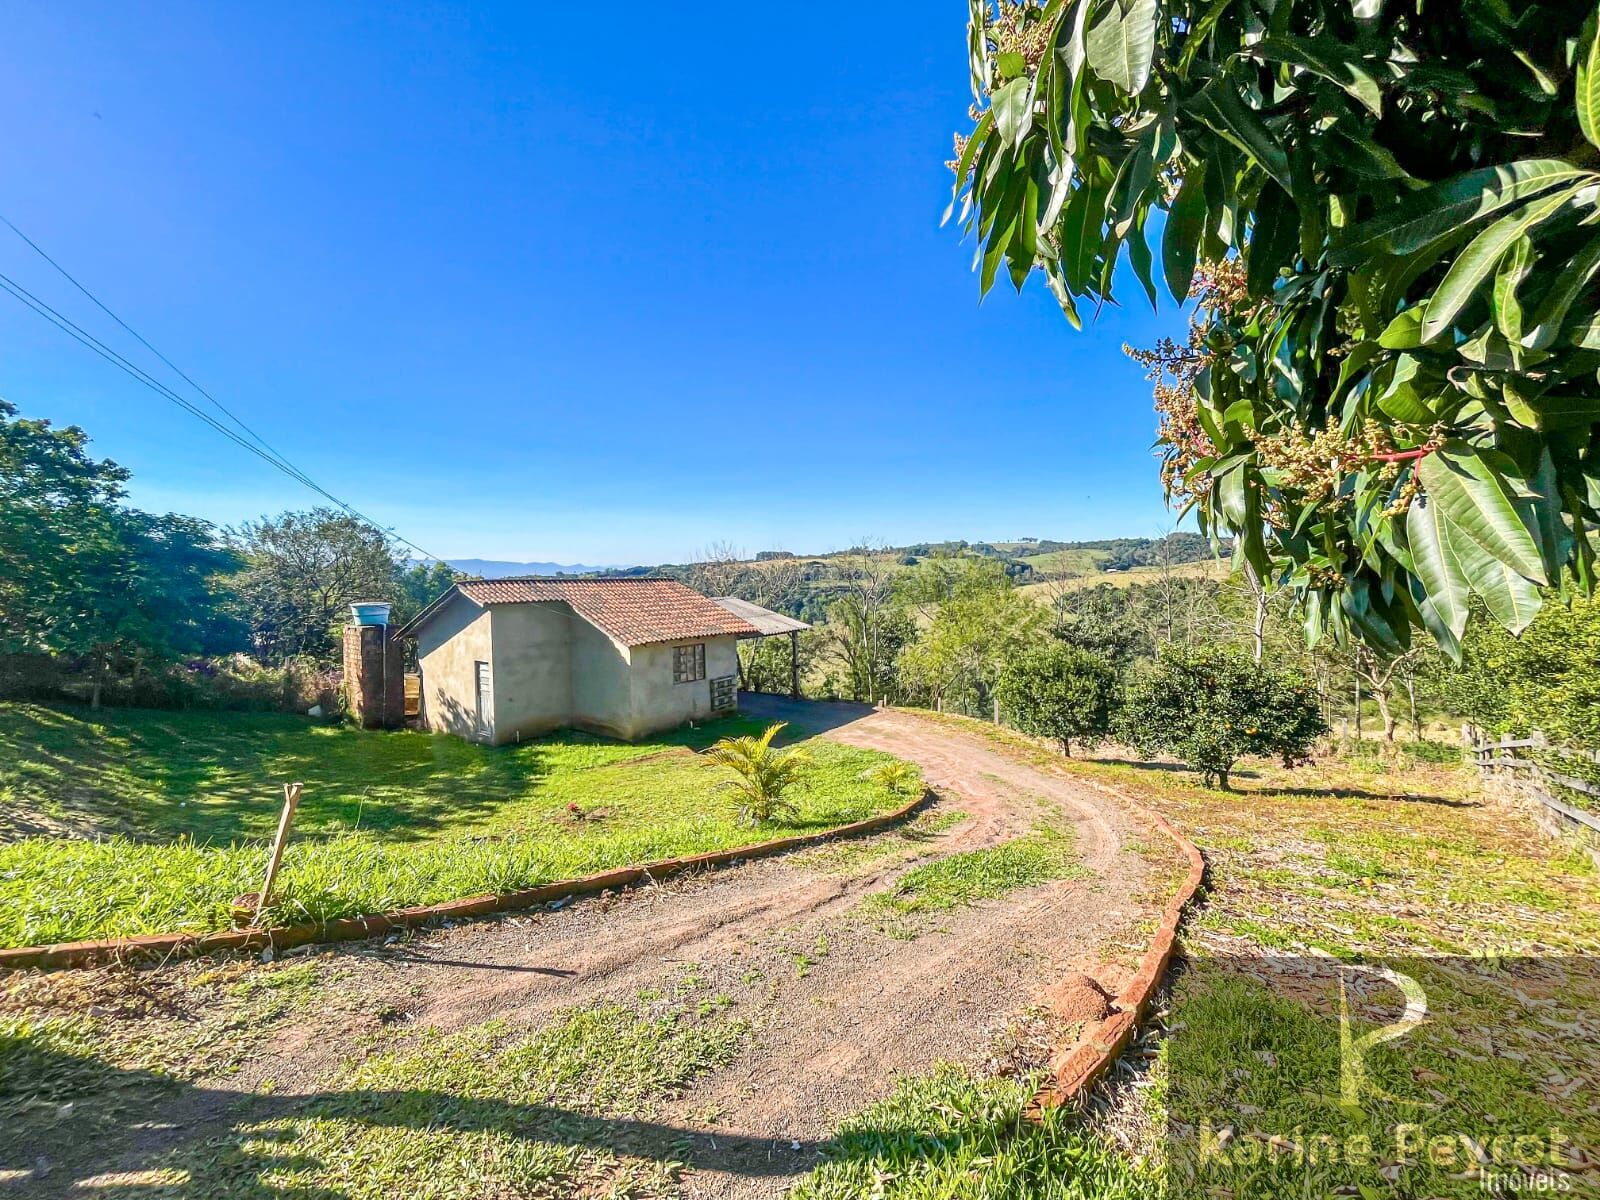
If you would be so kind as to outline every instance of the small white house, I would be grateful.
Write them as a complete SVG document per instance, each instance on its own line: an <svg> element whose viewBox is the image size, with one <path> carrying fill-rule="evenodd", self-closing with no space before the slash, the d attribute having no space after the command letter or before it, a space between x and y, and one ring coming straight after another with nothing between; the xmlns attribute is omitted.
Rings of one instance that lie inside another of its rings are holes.
<svg viewBox="0 0 1600 1200"><path fill-rule="evenodd" d="M695 719L730 713L737 708L738 638L760 635L756 627L679 582L657 578L518 578L459 582L396 634L415 639L421 678L420 718L425 728L497 745L566 726L630 740Z"/></svg>

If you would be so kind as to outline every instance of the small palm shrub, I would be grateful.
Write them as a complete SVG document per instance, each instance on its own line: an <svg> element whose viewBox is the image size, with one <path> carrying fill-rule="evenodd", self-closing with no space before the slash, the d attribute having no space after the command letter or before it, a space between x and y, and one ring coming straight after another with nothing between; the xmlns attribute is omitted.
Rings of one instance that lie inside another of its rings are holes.
<svg viewBox="0 0 1600 1200"><path fill-rule="evenodd" d="M721 785L737 794L739 818L748 824L755 825L791 820L799 814L797 808L783 796L798 779L811 758L802 748L774 749L771 742L787 723L778 722L769 726L760 737L746 736L721 739L706 750L705 757L713 765L731 770L736 776Z"/></svg>
<svg viewBox="0 0 1600 1200"><path fill-rule="evenodd" d="M889 792L911 799L923 788L922 772L916 765L903 760L895 759L878 764L863 773L863 778L882 787Z"/></svg>

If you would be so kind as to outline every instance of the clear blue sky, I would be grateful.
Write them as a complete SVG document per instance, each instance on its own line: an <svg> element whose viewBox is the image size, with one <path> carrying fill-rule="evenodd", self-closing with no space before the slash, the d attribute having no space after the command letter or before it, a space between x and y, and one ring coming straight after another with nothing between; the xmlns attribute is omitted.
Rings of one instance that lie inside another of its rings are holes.
<svg viewBox="0 0 1600 1200"><path fill-rule="evenodd" d="M951 182L943 163L967 107L963 4L913 5L476 6L108 4L8 4L0 74L0 208L169 356L328 488L439 555L616 563L682 560L710 541L820 551L860 539L1150 536L1170 526L1150 450L1155 428L1147 384L1120 348L1177 329L1171 307L1155 318L1134 287L1083 334L1074 334L1037 280L1020 299L1002 283L980 307L969 246L939 223ZM84 425L98 450L135 471L134 502L230 523L316 500L0 294L0 392L28 414ZM3 229L0 269L108 338L117 331Z"/></svg>

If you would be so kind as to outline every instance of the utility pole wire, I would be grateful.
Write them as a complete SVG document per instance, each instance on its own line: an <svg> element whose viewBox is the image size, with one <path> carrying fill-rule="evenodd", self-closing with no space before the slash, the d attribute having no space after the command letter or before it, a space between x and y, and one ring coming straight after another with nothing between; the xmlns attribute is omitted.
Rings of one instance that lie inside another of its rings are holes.
<svg viewBox="0 0 1600 1200"><path fill-rule="evenodd" d="M0 213L0 221L81 293L164 364L262 447L286 465L294 467L289 460L168 358L142 335L128 324L6 216Z"/></svg>
<svg viewBox="0 0 1600 1200"><path fill-rule="evenodd" d="M11 221L0 214L3 223L120 326L228 418L254 442L249 441L140 368L1 272L0 286L26 306L135 379L235 443L323 497L343 511L420 554L425 560L444 561L332 494L265 441L258 433L206 391L71 275Z"/></svg>

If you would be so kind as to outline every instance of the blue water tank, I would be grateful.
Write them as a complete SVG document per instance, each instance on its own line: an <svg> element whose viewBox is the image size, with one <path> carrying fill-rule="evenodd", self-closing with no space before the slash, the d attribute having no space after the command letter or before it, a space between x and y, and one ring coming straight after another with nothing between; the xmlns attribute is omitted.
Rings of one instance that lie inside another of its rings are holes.
<svg viewBox="0 0 1600 1200"><path fill-rule="evenodd" d="M389 624L391 605L385 602L363 602L351 604L351 609L354 622L358 625L371 626L385 626Z"/></svg>

